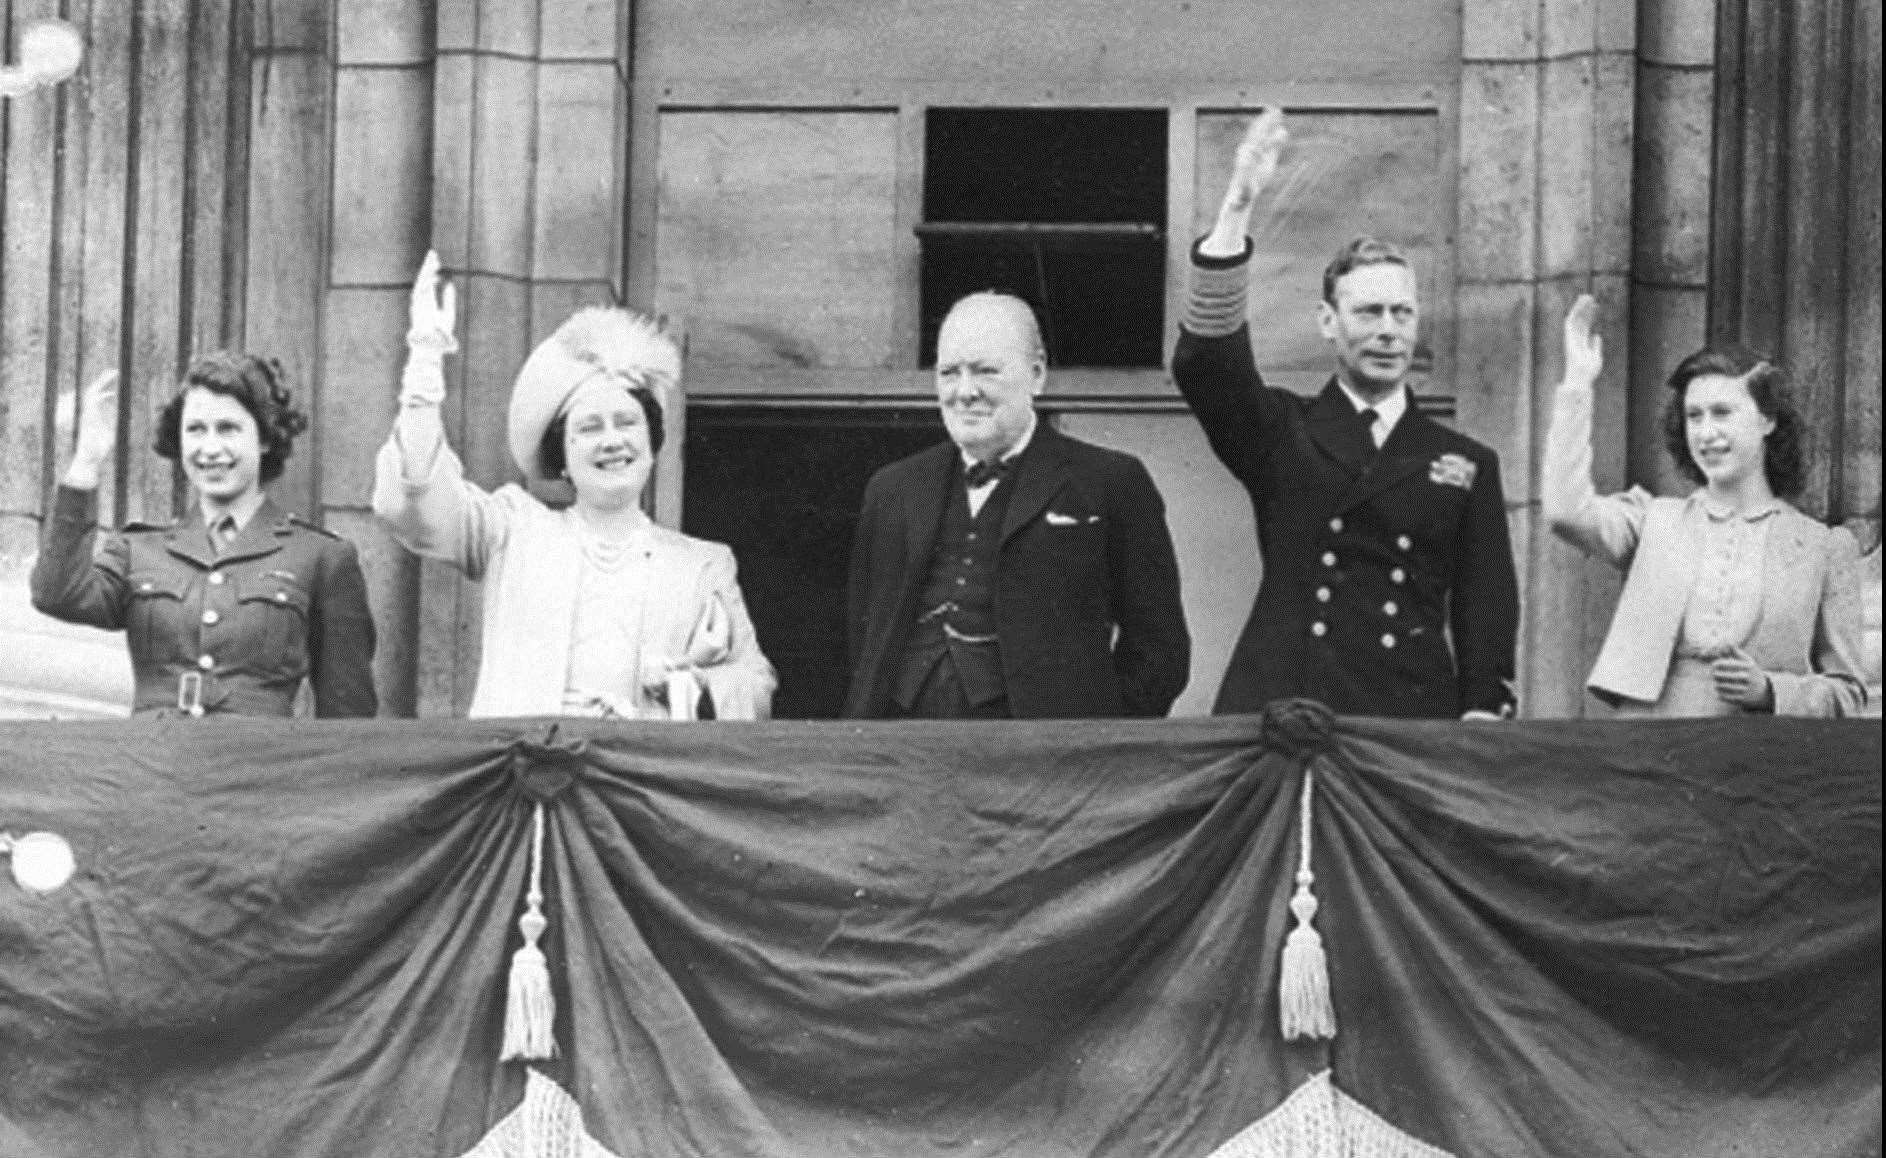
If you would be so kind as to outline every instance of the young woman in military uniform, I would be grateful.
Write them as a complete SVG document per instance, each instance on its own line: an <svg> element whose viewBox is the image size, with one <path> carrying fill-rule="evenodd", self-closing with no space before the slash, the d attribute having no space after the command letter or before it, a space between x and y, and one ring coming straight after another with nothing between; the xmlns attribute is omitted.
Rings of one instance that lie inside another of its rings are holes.
<svg viewBox="0 0 1886 1158"><path fill-rule="evenodd" d="M278 363L257 356L218 352L199 358L157 420L154 452L181 465L196 500L187 519L174 525L132 524L110 536L95 558L96 492L102 466L111 456L116 439L117 374L109 371L88 386L81 401L75 455L60 485L30 580L34 607L58 619L126 632L135 674L134 714L289 716L304 680L311 686L315 714L324 717L373 716L377 705L370 668L376 639L354 546L277 508L264 490L280 473L307 416L295 408Z"/></svg>

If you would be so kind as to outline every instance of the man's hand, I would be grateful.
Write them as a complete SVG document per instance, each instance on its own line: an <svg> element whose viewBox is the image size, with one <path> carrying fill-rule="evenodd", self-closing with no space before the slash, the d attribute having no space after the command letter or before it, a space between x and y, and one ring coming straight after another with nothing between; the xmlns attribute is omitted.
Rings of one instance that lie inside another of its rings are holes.
<svg viewBox="0 0 1886 1158"><path fill-rule="evenodd" d="M1728 655L1713 661L1711 671L1718 697L1725 701L1751 711L1772 711L1774 704L1773 688L1768 676L1745 652L1738 647Z"/></svg>
<svg viewBox="0 0 1886 1158"><path fill-rule="evenodd" d="M454 335L456 312L455 288L448 282L441 291L438 284L440 260L436 252L429 250L414 281L411 295L410 326L407 338L409 348L437 350L440 354L453 352L458 348Z"/></svg>
<svg viewBox="0 0 1886 1158"><path fill-rule="evenodd" d="M112 369L103 372L88 385L80 397L74 457L63 480L68 487L87 490L96 489L104 462L109 460L115 447L118 405L118 370Z"/></svg>
<svg viewBox="0 0 1886 1158"><path fill-rule="evenodd" d="M1590 388L1601 374L1603 363L1603 342L1595 327L1598 315L1598 304L1591 294L1581 294L1567 313L1564 323L1564 384Z"/></svg>
<svg viewBox="0 0 1886 1158"><path fill-rule="evenodd" d="M1260 193L1275 173L1288 138L1282 109L1273 105L1252 121L1237 149L1232 173L1213 230L1201 247L1201 252L1209 256L1233 256L1241 252L1250 217Z"/></svg>

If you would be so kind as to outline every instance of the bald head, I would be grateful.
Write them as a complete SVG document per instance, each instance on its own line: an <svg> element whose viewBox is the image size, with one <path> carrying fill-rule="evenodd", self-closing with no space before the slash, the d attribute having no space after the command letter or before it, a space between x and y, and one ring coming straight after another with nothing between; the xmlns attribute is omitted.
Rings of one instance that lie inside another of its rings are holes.
<svg viewBox="0 0 1886 1158"><path fill-rule="evenodd" d="M1013 295L991 291L982 291L960 298L950 309L939 332L939 347L943 333L955 322L960 326L973 324L1009 335L1016 341L1019 354L1025 359L1046 361L1046 353L1037 318L1032 308L1023 300Z"/></svg>
<svg viewBox="0 0 1886 1158"><path fill-rule="evenodd" d="M984 292L959 299L946 317L938 334L936 379L940 410L951 438L969 455L984 460L999 458L1024 436L1033 420L1033 399L1046 384L1046 361L1038 324L1029 305L1014 296Z"/></svg>

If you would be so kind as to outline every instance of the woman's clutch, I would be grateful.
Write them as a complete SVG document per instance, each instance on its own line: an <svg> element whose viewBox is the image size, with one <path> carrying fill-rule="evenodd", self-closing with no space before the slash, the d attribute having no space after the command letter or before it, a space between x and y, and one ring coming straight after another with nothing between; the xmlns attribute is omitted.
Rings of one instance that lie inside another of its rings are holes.
<svg viewBox="0 0 1886 1158"><path fill-rule="evenodd" d="M729 658L731 643L731 618L718 595L712 595L708 600L691 632L685 652L685 663L697 667L707 667L725 662Z"/></svg>

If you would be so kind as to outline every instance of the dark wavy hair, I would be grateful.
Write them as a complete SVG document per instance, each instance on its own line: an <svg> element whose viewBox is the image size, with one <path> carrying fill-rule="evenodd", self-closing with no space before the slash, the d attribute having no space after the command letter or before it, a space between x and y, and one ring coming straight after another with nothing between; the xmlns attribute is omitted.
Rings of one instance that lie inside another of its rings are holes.
<svg viewBox="0 0 1886 1158"><path fill-rule="evenodd" d="M1394 244L1368 236L1359 236L1346 243L1326 266L1322 281L1323 300L1333 306L1336 304L1335 290L1339 280L1355 269L1370 265L1391 264L1412 268L1404 253Z"/></svg>
<svg viewBox="0 0 1886 1158"><path fill-rule="evenodd" d="M152 447L156 455L174 462L181 458L181 420L185 397L192 389L202 389L234 399L244 407L256 422L261 447L260 480L266 484L281 476L295 438L308 427L308 416L293 404L293 393L286 384L286 374L279 360L230 351L216 351L198 357L190 366L174 397L163 408L157 418Z"/></svg>
<svg viewBox="0 0 1886 1158"><path fill-rule="evenodd" d="M545 475L553 479L562 476L568 468L564 447L568 410L558 413L545 429L539 444L540 458ZM662 408L653 391L641 385L625 386L628 393L640 403L649 432L651 454L659 456L664 438L663 413Z"/></svg>
<svg viewBox="0 0 1886 1158"><path fill-rule="evenodd" d="M1778 363L1754 351L1732 344L1707 347L1682 360L1666 381L1670 391L1662 417L1662 430L1666 449L1680 473L1695 484L1704 485L1706 477L1691 455L1687 438L1685 408L1687 388L1692 381L1707 374L1745 380L1746 387L1758 410L1775 424L1765 441L1764 471L1771 490L1780 498L1796 495L1805 483L1805 465L1802 445L1803 423L1789 395L1786 373Z"/></svg>

